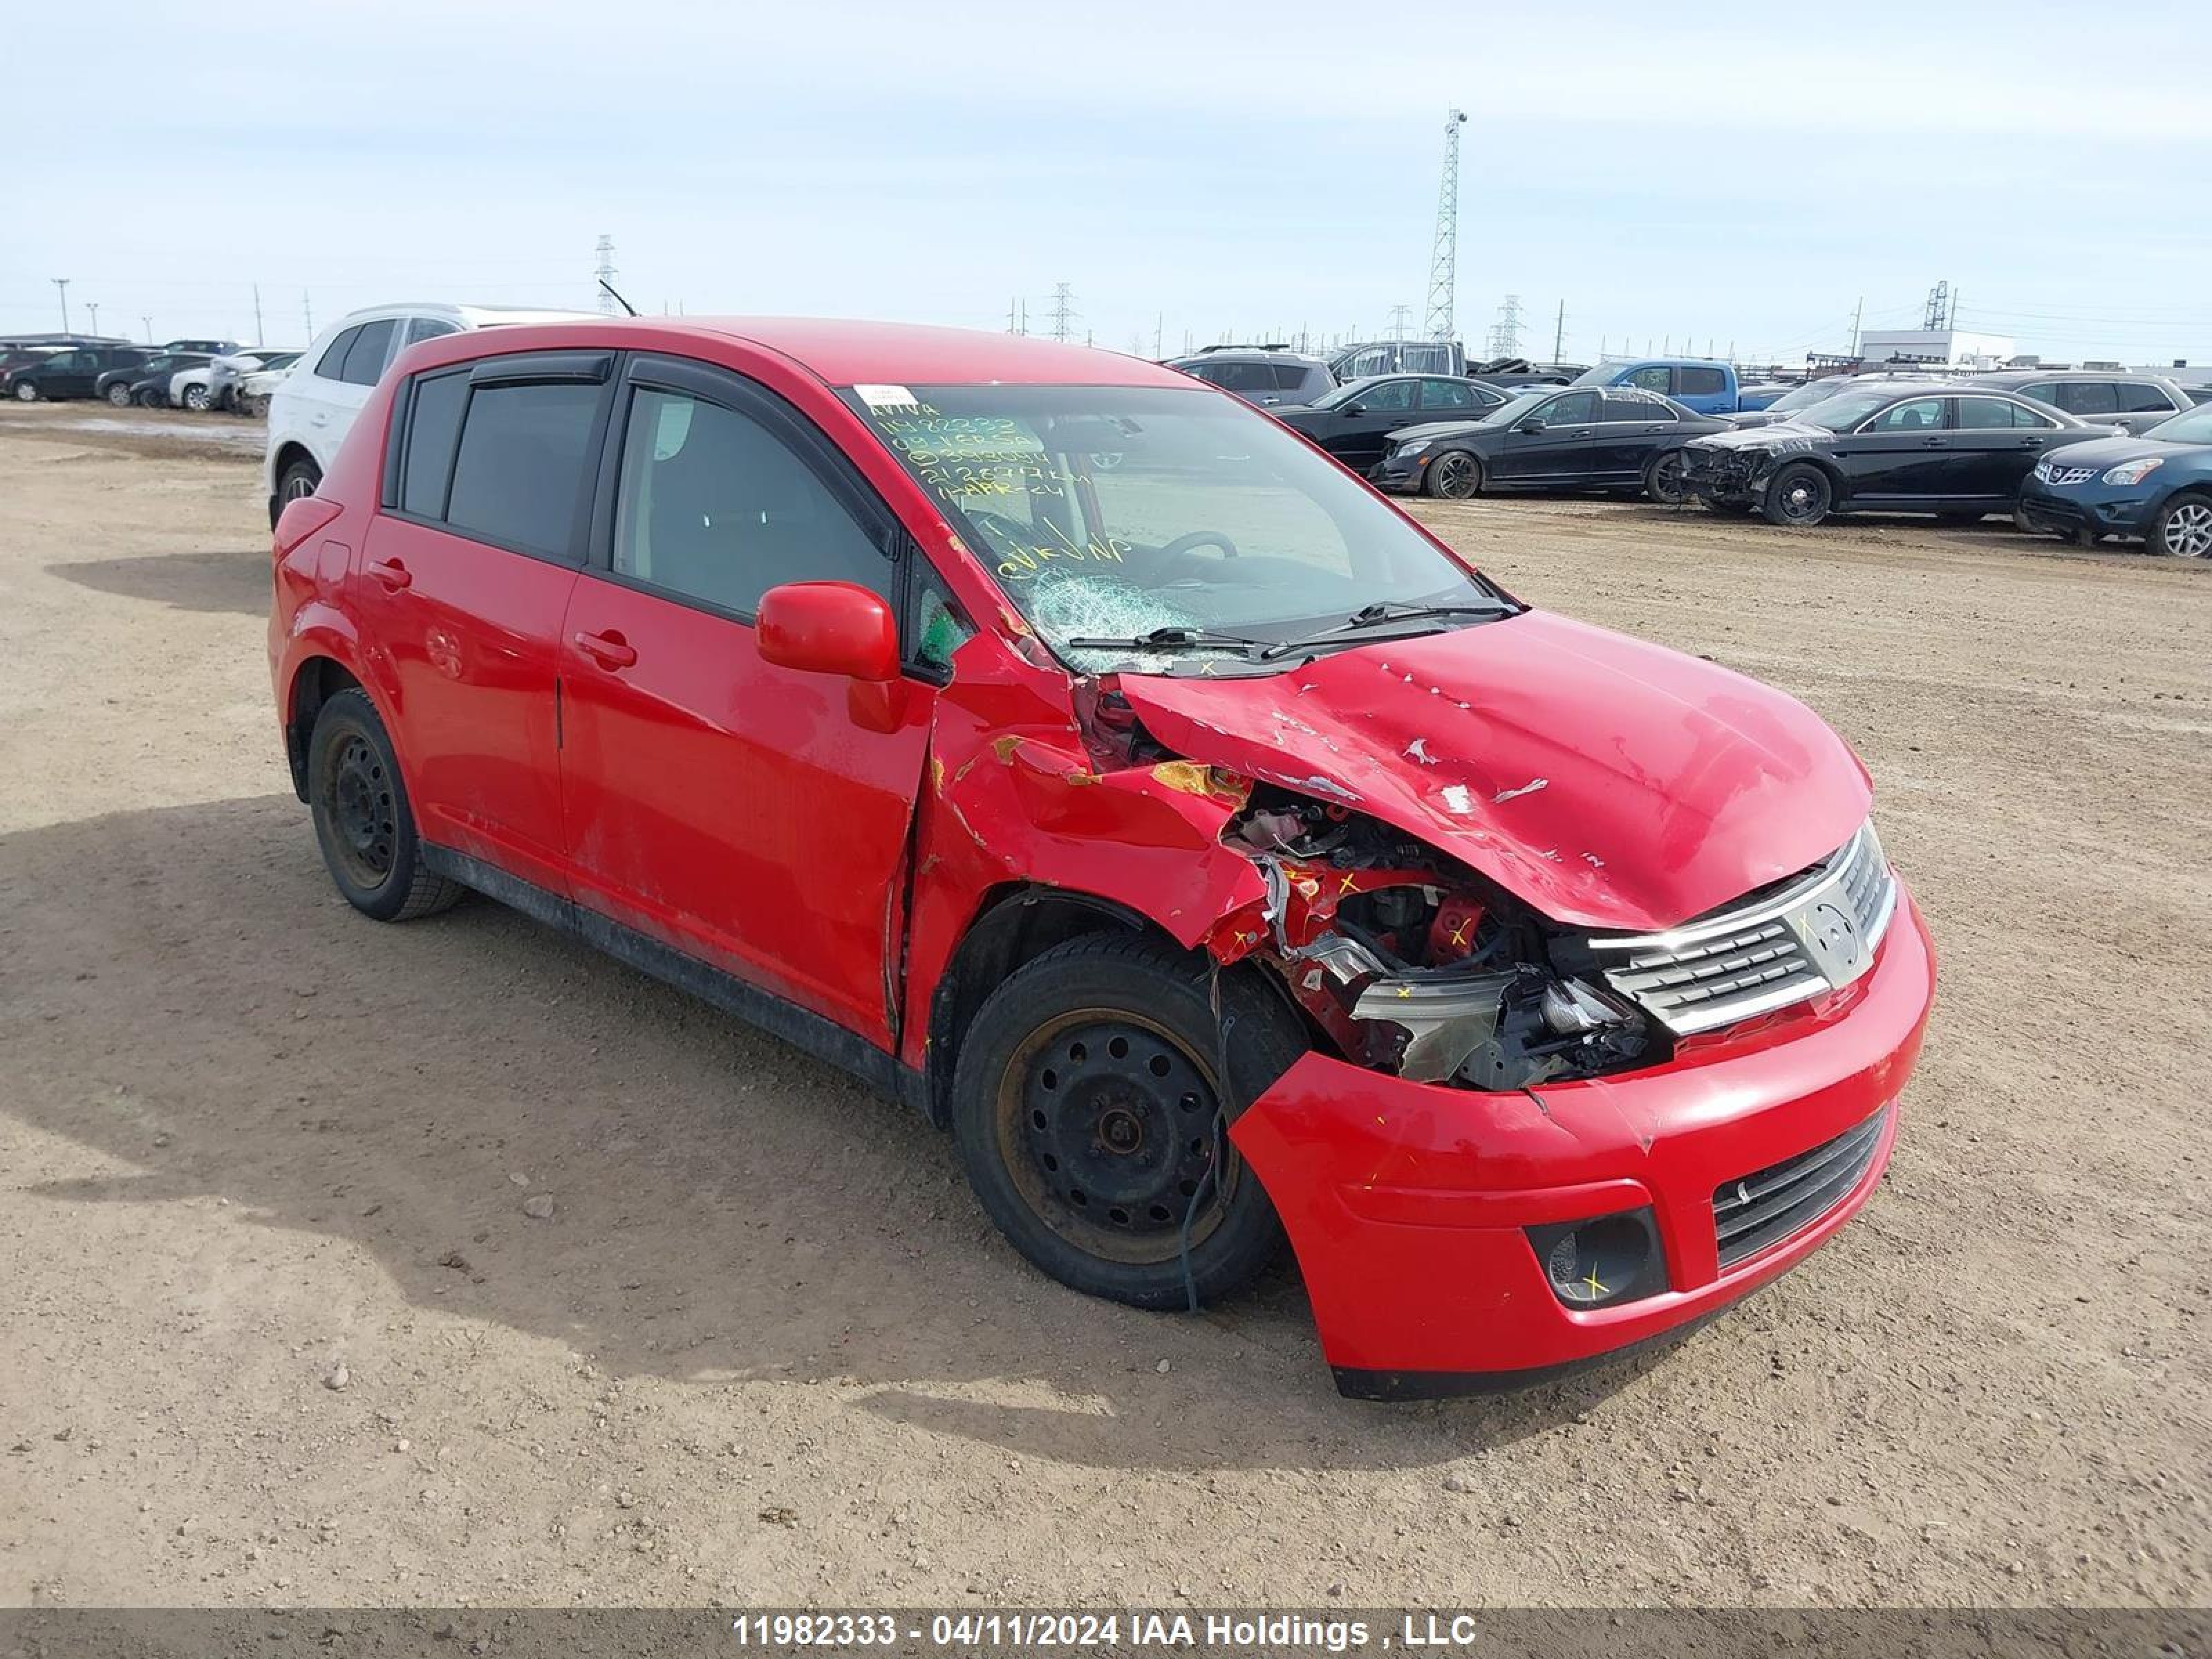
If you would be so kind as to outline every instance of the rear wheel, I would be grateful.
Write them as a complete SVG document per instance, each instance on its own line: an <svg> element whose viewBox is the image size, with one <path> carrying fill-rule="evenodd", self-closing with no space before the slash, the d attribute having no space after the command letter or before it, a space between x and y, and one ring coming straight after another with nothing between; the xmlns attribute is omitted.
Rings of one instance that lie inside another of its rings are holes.
<svg viewBox="0 0 2212 1659"><path fill-rule="evenodd" d="M110 385L106 395L106 399L112 405L119 408L130 408L132 400L130 386L127 381L118 381Z"/></svg>
<svg viewBox="0 0 2212 1659"><path fill-rule="evenodd" d="M404 921L449 908L466 890L428 871L391 742L374 707L362 691L349 689L329 698L318 714L308 749L309 799L319 845L335 885L354 908L379 921Z"/></svg>
<svg viewBox="0 0 2212 1659"><path fill-rule="evenodd" d="M1212 975L1202 963L1152 940L1119 933L1082 936L1042 954L1006 979L983 1005L962 1040L953 1085L952 1124L968 1177L986 1212L1025 1258L1060 1282L1086 1293L1148 1309L1185 1305L1185 1239L1191 1286L1201 1302L1231 1295L1260 1273L1280 1245L1280 1227L1266 1193L1226 1140L1225 1124L1306 1050L1302 1027L1284 1005L1247 974L1220 974L1221 1029L1212 1009Z"/></svg>
<svg viewBox="0 0 2212 1659"><path fill-rule="evenodd" d="M1655 457L1646 468L1643 487L1650 499L1659 504L1673 507L1681 505L1685 498L1683 456L1680 450L1672 450Z"/></svg>
<svg viewBox="0 0 2212 1659"><path fill-rule="evenodd" d="M192 411L205 412L211 407L208 386L195 383L185 387L183 401L185 408Z"/></svg>
<svg viewBox="0 0 2212 1659"><path fill-rule="evenodd" d="M1787 527L1808 527L1819 524L1829 514L1833 504L1833 488L1826 472L1816 465L1801 462L1783 467L1768 487L1762 512L1770 523Z"/></svg>
<svg viewBox="0 0 2212 1659"><path fill-rule="evenodd" d="M2212 498L2197 495L2182 495L2168 502L2159 514L2147 540L2151 551L2171 557L2212 559Z"/></svg>
<svg viewBox="0 0 2212 1659"><path fill-rule="evenodd" d="M276 489L270 503L270 520L272 528L284 508L295 501L313 495L320 483L320 470L312 459L301 458L288 463L279 473Z"/></svg>
<svg viewBox="0 0 2212 1659"><path fill-rule="evenodd" d="M1432 460L1423 479L1422 489L1429 496L1448 499L1469 499L1480 493L1484 481L1481 465L1475 456L1462 451L1447 451Z"/></svg>
<svg viewBox="0 0 2212 1659"><path fill-rule="evenodd" d="M18 380L15 386L15 394L19 402L32 403L40 400L40 394L36 383L27 380Z"/></svg>

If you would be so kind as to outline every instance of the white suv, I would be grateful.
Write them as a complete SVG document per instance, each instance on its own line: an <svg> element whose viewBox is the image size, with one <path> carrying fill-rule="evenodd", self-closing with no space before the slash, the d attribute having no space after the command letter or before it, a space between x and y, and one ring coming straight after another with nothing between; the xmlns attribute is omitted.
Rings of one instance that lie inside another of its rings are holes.
<svg viewBox="0 0 2212 1659"><path fill-rule="evenodd" d="M586 319L589 313L440 304L401 304L366 308L349 314L319 336L276 389L270 401L264 483L272 526L286 503L314 492L355 418L387 364L405 346L437 336L489 326Z"/></svg>

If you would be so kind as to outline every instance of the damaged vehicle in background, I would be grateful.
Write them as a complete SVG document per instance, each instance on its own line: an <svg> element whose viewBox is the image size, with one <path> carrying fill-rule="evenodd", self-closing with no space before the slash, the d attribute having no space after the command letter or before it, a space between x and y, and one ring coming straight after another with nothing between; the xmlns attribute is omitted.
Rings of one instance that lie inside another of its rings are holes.
<svg viewBox="0 0 2212 1659"><path fill-rule="evenodd" d="M1732 429L1692 441L1685 450L1682 482L1688 493L1717 513L1757 511L1778 526L1810 527L1837 514L1874 512L1931 514L1948 523L1968 524L2016 507L2022 482L2046 449L2113 433L2013 392L1886 384L1852 388L1801 410L1791 419L1751 429Z"/></svg>
<svg viewBox="0 0 2212 1659"><path fill-rule="evenodd" d="M1872 827L1870 779L1843 740L1795 700L1721 667L1527 606L1293 434L1230 396L1134 359L1006 336L817 320L608 319L449 336L409 348L371 392L319 494L289 502L276 527L270 648L278 731L335 885L365 915L401 921L481 890L753 1020L949 1127L981 1204L1021 1255L1069 1286L1143 1308L1194 1307L1246 1285L1288 1237L1340 1389L1385 1399L1528 1381L1682 1328L1800 1262L1867 1202L1887 1162L1934 989L1929 941Z"/></svg>

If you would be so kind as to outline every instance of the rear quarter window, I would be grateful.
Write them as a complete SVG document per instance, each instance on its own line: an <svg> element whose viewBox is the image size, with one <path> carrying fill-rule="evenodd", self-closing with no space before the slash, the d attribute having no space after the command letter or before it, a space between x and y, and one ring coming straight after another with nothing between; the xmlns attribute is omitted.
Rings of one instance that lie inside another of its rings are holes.
<svg viewBox="0 0 2212 1659"><path fill-rule="evenodd" d="M469 374L465 371L419 380L415 385L404 444L399 505L408 514L430 518L442 518L461 421L469 395Z"/></svg>
<svg viewBox="0 0 2212 1659"><path fill-rule="evenodd" d="M318 360L313 372L318 377L333 380L340 379L345 358L360 334L361 329L357 326L340 331Z"/></svg>
<svg viewBox="0 0 2212 1659"><path fill-rule="evenodd" d="M393 337L399 325L394 319L382 319L362 325L346 355L337 378L351 385L375 386L391 354Z"/></svg>

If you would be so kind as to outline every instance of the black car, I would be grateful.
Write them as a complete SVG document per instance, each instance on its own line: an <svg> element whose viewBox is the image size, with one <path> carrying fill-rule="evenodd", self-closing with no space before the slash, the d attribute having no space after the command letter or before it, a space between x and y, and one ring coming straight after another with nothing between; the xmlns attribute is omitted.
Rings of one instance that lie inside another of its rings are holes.
<svg viewBox="0 0 2212 1659"><path fill-rule="evenodd" d="M2171 417L2141 436L2109 439L2057 447L2038 464L2022 487L2017 522L2030 532L2062 535L2087 547L2107 535L2143 539L2151 552L2168 556L2212 560L2212 407L2200 406Z"/></svg>
<svg viewBox="0 0 2212 1659"><path fill-rule="evenodd" d="M2055 408L2005 391L1895 386L1853 389L1802 410L1792 419L1758 428L1729 430L1692 442L1685 452L1684 483L1689 493L1717 512L1759 511L1777 526L1809 526L1836 513L1866 511L1925 513L1962 523L2014 508L2022 481L2048 447L2113 434L2115 428L2090 426Z"/></svg>
<svg viewBox="0 0 2212 1659"><path fill-rule="evenodd" d="M2139 434L2194 404L2188 391L2169 378L2154 374L2104 370L2010 370L1974 375L1965 383L1977 387L1996 386L2055 407L2074 416Z"/></svg>
<svg viewBox="0 0 2212 1659"><path fill-rule="evenodd" d="M142 366L154 353L143 348L78 347L53 355L42 362L20 368L9 375L9 392L19 401L30 402L94 396L97 381L106 373Z"/></svg>
<svg viewBox="0 0 2212 1659"><path fill-rule="evenodd" d="M1389 447L1388 434L1399 428L1428 421L1473 419L1507 401L1506 394L1491 386L1454 375L1383 374L1355 380L1323 395L1310 404L1285 404L1268 411L1355 470L1364 471L1380 460Z"/></svg>
<svg viewBox="0 0 2212 1659"><path fill-rule="evenodd" d="M1681 456L1692 439L1729 430L1726 420L1697 414L1664 396L1630 386L1540 388L1514 397L1472 422L1430 423L1394 432L1392 447L1369 477L1384 489L1419 491L1432 496L1462 500L1485 492L1562 489L1640 489L1656 501L1672 505L1681 499Z"/></svg>
<svg viewBox="0 0 2212 1659"><path fill-rule="evenodd" d="M198 367L212 360L208 354L166 349L156 354L140 353L137 362L118 365L97 378L93 394L120 408L137 404L163 407L169 405L168 386L171 376L185 369Z"/></svg>

